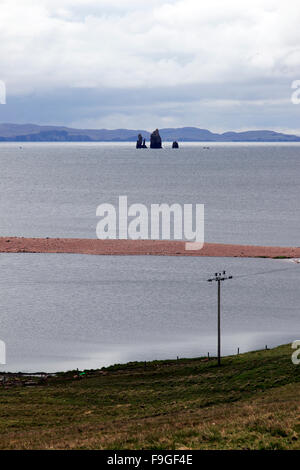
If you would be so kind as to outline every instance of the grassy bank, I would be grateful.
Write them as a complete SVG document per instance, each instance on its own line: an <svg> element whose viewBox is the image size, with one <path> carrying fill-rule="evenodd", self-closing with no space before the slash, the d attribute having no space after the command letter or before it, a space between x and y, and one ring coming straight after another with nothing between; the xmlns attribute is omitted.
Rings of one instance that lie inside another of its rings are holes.
<svg viewBox="0 0 300 470"><path fill-rule="evenodd" d="M63 374L35 387L14 386L9 388L0 387L0 449L79 449L300 449L300 367L291 363L291 347L287 345L272 350L247 353L239 356L224 358L222 367L217 369L215 360L192 359L146 363L133 363L90 372L82 378L75 378L75 373Z"/></svg>

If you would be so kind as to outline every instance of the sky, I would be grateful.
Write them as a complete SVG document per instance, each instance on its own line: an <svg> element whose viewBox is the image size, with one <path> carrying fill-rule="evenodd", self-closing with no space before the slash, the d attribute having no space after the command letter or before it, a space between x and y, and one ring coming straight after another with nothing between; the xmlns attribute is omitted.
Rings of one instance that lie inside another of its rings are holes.
<svg viewBox="0 0 300 470"><path fill-rule="evenodd" d="M0 80L6 84L7 104L0 104L0 122L49 124L85 128L124 128L153 130L157 127L173 127L194 126L218 132L231 130L270 129L300 134L300 106L292 103L292 82L300 79L300 5L298 0L167 0L0 0Z"/></svg>

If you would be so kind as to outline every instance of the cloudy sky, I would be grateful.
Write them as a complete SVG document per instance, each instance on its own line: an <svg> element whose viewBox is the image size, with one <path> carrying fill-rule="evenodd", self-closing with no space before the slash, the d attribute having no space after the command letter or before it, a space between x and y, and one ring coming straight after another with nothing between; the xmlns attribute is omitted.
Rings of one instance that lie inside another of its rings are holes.
<svg viewBox="0 0 300 470"><path fill-rule="evenodd" d="M143 128L195 126L216 131L253 129L269 129L291 131L300 134L300 106L291 103L292 82L300 78L300 5L298 0L167 0L0 0L0 80L5 81L7 89L7 105L0 105L0 122L52 124L91 128Z"/></svg>

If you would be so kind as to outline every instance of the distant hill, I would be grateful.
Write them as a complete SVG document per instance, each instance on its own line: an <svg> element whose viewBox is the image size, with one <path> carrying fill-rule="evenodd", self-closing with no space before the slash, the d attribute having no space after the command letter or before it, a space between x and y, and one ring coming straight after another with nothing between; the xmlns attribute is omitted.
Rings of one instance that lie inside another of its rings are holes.
<svg viewBox="0 0 300 470"><path fill-rule="evenodd" d="M140 132L148 141L150 137L150 132L143 130L138 130L118 129L114 130L100 129L77 129L59 126L41 126L33 124L14 124L4 123L0 125L0 141L5 142L135 142ZM163 141L196 142L300 142L300 136L285 134L267 130L263 130L239 132L213 133L208 130L194 127L185 127L181 128L167 128L159 130Z"/></svg>

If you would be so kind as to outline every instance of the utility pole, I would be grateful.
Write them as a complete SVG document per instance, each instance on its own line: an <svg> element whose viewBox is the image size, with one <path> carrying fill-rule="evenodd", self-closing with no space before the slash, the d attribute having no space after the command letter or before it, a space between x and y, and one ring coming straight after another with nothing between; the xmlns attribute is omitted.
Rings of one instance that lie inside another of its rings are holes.
<svg viewBox="0 0 300 470"><path fill-rule="evenodd" d="M221 364L221 281L223 281L234 278L232 277L234 276L228 276L226 275L226 271L222 271L224 272L217 273L211 278L208 279L208 282L212 282L214 281L218 282L218 317L217 322L218 338L217 342L218 356L218 366L222 365Z"/></svg>

